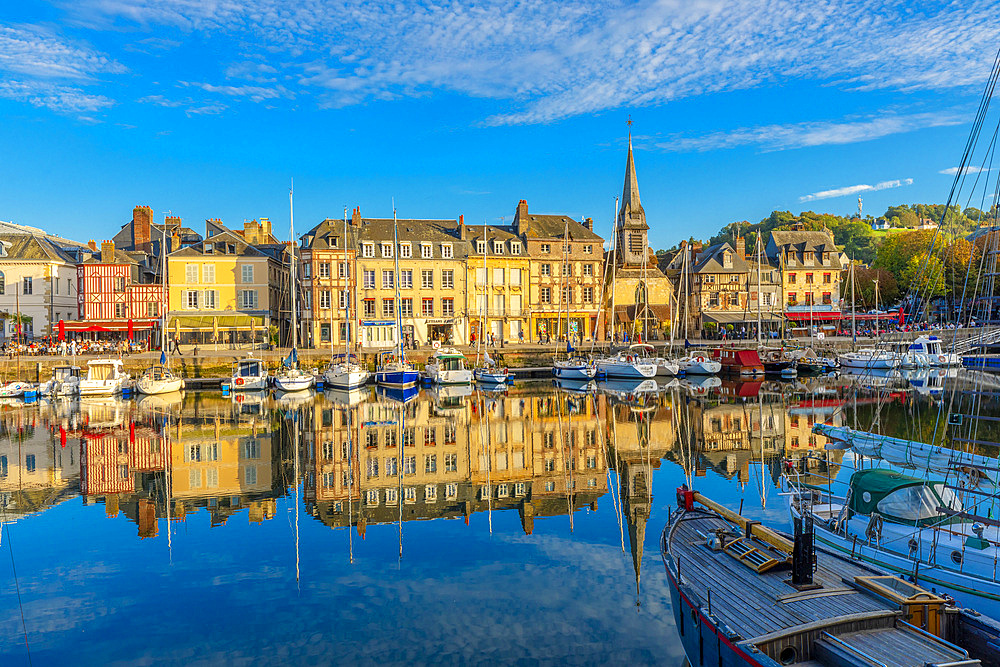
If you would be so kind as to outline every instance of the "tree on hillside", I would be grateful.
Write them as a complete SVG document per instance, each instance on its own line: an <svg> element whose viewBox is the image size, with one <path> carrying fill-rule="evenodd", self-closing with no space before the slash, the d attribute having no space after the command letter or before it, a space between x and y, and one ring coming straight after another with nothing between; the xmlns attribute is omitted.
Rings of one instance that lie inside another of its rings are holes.
<svg viewBox="0 0 1000 667"><path fill-rule="evenodd" d="M877 257L873 263L872 268L884 269L899 279L899 288L903 291L910 289L909 281L903 277L903 272L912 258L917 256L922 257L926 255L930 248L931 239L935 236L933 231L914 231L888 235L879 245Z"/></svg>
<svg viewBox="0 0 1000 667"><path fill-rule="evenodd" d="M855 285L856 301L859 308L871 309L876 307L875 294L875 281L878 280L878 308L883 309L891 308L898 300L900 295L897 280L891 273L882 269L855 267ZM842 287L841 294L846 298L850 298L850 287L848 273L845 273L845 283Z"/></svg>

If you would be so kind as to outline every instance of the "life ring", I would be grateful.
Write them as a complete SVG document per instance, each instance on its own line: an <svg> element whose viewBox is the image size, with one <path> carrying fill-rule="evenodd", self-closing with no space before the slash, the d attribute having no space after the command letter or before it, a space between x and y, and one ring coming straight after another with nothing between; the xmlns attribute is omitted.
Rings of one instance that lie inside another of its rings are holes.
<svg viewBox="0 0 1000 667"><path fill-rule="evenodd" d="M944 355L938 355L938 361L942 363L944 363L947 361L947 357Z"/></svg>
<svg viewBox="0 0 1000 667"><path fill-rule="evenodd" d="M238 386L242 386L245 382L243 378L238 376L235 380L235 384Z"/></svg>

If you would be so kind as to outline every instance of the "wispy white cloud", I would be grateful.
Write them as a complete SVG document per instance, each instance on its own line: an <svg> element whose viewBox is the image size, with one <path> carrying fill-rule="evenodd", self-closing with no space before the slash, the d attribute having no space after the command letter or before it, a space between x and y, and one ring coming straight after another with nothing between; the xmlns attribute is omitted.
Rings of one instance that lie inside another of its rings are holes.
<svg viewBox="0 0 1000 667"><path fill-rule="evenodd" d="M911 185L914 182L912 178L898 179L880 182L874 185L862 184L849 186L816 192L799 198L799 202L806 202L824 199L833 198L857 194L865 192L885 190Z"/></svg>
<svg viewBox="0 0 1000 667"><path fill-rule="evenodd" d="M113 100L102 94L88 92L87 87L95 83L98 76L104 74L119 74L125 71L124 66L84 45L64 39L41 28L28 26L0 26L0 98L15 100L65 113L95 112L113 105Z"/></svg>
<svg viewBox="0 0 1000 667"><path fill-rule="evenodd" d="M968 120L960 114L952 112L934 112L903 115L889 112L883 115L841 120L768 125L711 133L700 136L675 135L656 142L655 146L666 151L703 151L734 148L744 146L754 146L766 151L824 145L853 143L872 140L892 134L905 133L931 127L958 125Z"/></svg>
<svg viewBox="0 0 1000 667"><path fill-rule="evenodd" d="M990 171L989 168L974 166L967 166L961 169L963 175L975 174ZM949 175L953 176L958 174L960 170L959 167L951 167L939 171L940 174Z"/></svg>
<svg viewBox="0 0 1000 667"><path fill-rule="evenodd" d="M806 81L854 90L942 90L984 82L990 63L982 56L1000 30L1000 16L990 0L944 3L913 10L911 0L787 0L732 2L717 0L584 0L580 2L529 2L429 3L358 0L212 0L62 0L76 24L117 29L171 29L175 34L197 33L204 39L231 39L247 53L263 53L282 62L281 73L230 68L224 73L230 86L278 81L299 97L311 95L323 106L343 106L368 101L446 92L496 100L502 108L484 121L487 125L541 123L628 106L649 106L705 94ZM179 74L178 78L205 80L200 76ZM862 136L879 135L871 126Z"/></svg>
<svg viewBox="0 0 1000 667"><path fill-rule="evenodd" d="M256 102L285 97L292 97L291 93L283 86L279 85L272 87L267 87L255 85L240 85L236 86L224 85L217 85L206 83L193 83L185 81L179 81L180 85L187 87L196 87L210 93L216 93L232 97L245 97Z"/></svg>

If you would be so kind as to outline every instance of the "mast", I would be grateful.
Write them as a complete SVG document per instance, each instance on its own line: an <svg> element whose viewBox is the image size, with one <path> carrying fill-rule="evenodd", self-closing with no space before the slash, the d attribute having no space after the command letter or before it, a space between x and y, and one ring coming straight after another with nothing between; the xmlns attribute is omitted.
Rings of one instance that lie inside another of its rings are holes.
<svg viewBox="0 0 1000 667"><path fill-rule="evenodd" d="M558 340L561 333L561 319L563 303L567 301L566 296L566 274L568 263L567 253L568 225L568 221L564 225L564 235L562 241L562 262L560 268L560 279L559 284L560 288L559 299L557 310L556 335L556 351L558 354L559 344ZM567 345L569 342L569 306L567 302Z"/></svg>
<svg viewBox="0 0 1000 667"><path fill-rule="evenodd" d="M762 343L762 333L761 329L762 325L761 311L762 301L762 274L760 244L760 230L758 230L755 236L755 249L757 268L758 303L757 312L757 338L758 348Z"/></svg>
<svg viewBox="0 0 1000 667"><path fill-rule="evenodd" d="M611 269L612 273L611 286L610 314L611 318L611 340L609 344L609 351L616 341L615 302L616 271L617 265L617 253L618 241L617 237L618 227L618 204L619 200L616 196L613 222L612 235L612 243L613 241Z"/></svg>
<svg viewBox="0 0 1000 667"><path fill-rule="evenodd" d="M350 325L350 308L352 299L348 290L350 275L347 252L348 240L347 214L345 205L344 212L344 238L342 250L343 257L344 279L343 293L347 294L348 298L345 300L344 313L345 331L344 342L344 358L345 370L349 365L349 342L351 337L350 333L352 328ZM333 353L333 327L331 321L331 357ZM331 310L331 320L332 318L332 308Z"/></svg>
<svg viewBox="0 0 1000 667"><path fill-rule="evenodd" d="M289 271L290 287L290 306L291 328L291 346L293 355L297 347L297 333L295 287L295 245L294 230L293 207L293 188L290 184L289 195L290 227L290 267ZM297 357L295 362L297 365Z"/></svg>
<svg viewBox="0 0 1000 667"><path fill-rule="evenodd" d="M487 254L487 224L484 220L483 234L482 238L483 246L483 270L484 274L483 289L483 300L477 304L480 315L480 320L479 335L477 339L476 366L479 367L480 353L487 327L489 303L489 292L488 288L489 282L489 273L486 262Z"/></svg>
<svg viewBox="0 0 1000 667"><path fill-rule="evenodd" d="M682 267L682 273L685 292L684 307L684 327L685 341L687 341L689 334L689 315L690 293L690 271L689 262L691 250L690 242L685 246Z"/></svg>
<svg viewBox="0 0 1000 667"><path fill-rule="evenodd" d="M168 273L165 261L166 227L166 219L161 232L161 261L160 266L162 287L162 296L161 337L161 354L166 360L169 368L169 357L166 357L166 351L167 347L166 338L167 314L167 307L169 303L167 281Z"/></svg>
<svg viewBox="0 0 1000 667"><path fill-rule="evenodd" d="M398 241L398 228L395 205L393 200L394 243L393 253L394 261L395 308L394 309L397 329L396 332L398 356L401 365L403 361L403 353L401 323L401 308L399 280Z"/></svg>
<svg viewBox="0 0 1000 667"><path fill-rule="evenodd" d="M856 351L856 317L855 294L854 265L852 258L850 266L850 283L851 293L852 315L852 350Z"/></svg>

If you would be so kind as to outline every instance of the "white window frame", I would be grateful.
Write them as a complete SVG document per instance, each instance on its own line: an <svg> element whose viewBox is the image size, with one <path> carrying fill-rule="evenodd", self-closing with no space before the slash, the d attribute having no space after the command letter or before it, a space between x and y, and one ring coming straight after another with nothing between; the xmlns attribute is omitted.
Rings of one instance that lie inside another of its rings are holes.
<svg viewBox="0 0 1000 667"><path fill-rule="evenodd" d="M441 252L442 258L448 259L452 259L454 256L453 251L453 247L451 243L441 243Z"/></svg>
<svg viewBox="0 0 1000 667"><path fill-rule="evenodd" d="M433 269L421 269L421 289L433 289L434 280L433 275Z"/></svg>
<svg viewBox="0 0 1000 667"><path fill-rule="evenodd" d="M389 242L382 242L381 246L382 258L393 258L393 244Z"/></svg>
<svg viewBox="0 0 1000 667"><path fill-rule="evenodd" d="M188 310L195 310L199 308L199 292L196 290L185 290L184 308Z"/></svg>
<svg viewBox="0 0 1000 667"><path fill-rule="evenodd" d="M376 289L375 274L375 270L363 270L363 289Z"/></svg>
<svg viewBox="0 0 1000 667"><path fill-rule="evenodd" d="M498 240L494 240L493 244L493 248L494 254L500 255L504 254L504 246L503 242Z"/></svg>
<svg viewBox="0 0 1000 667"><path fill-rule="evenodd" d="M400 269L400 289L412 289L413 285L413 269Z"/></svg>
<svg viewBox="0 0 1000 667"><path fill-rule="evenodd" d="M431 243L421 243L421 258L428 259L433 259L433 247Z"/></svg>
<svg viewBox="0 0 1000 667"><path fill-rule="evenodd" d="M399 257L405 259L412 258L412 244L409 242L404 242L400 244Z"/></svg>
<svg viewBox="0 0 1000 667"><path fill-rule="evenodd" d="M215 265L211 263L207 263L202 265L202 282L209 284L214 284L216 280L215 277Z"/></svg>
<svg viewBox="0 0 1000 667"><path fill-rule="evenodd" d="M250 284L254 283L254 266L251 264L241 264L241 275L242 283L246 284Z"/></svg>
<svg viewBox="0 0 1000 667"><path fill-rule="evenodd" d="M188 284L194 284L198 283L198 279L199 265L191 263L185 265L185 282Z"/></svg>
<svg viewBox="0 0 1000 667"><path fill-rule="evenodd" d="M363 242L362 245L362 256L366 258L375 258L375 247L374 243L370 242Z"/></svg>
<svg viewBox="0 0 1000 667"><path fill-rule="evenodd" d="M441 288L444 289L454 289L455 285L454 278L454 270L450 269L442 269Z"/></svg>
<svg viewBox="0 0 1000 667"><path fill-rule="evenodd" d="M511 255L521 255L521 243L518 241L511 241Z"/></svg>
<svg viewBox="0 0 1000 667"><path fill-rule="evenodd" d="M218 310L218 290L204 290L202 298L203 304L203 308L207 310Z"/></svg>

